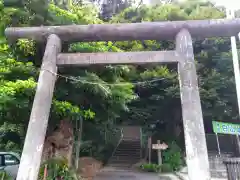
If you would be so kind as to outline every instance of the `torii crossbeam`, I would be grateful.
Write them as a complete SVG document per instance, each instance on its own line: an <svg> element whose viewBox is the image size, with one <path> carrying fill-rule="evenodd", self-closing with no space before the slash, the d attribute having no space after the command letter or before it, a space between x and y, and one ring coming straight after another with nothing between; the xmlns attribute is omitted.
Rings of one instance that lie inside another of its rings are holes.
<svg viewBox="0 0 240 180"><path fill-rule="evenodd" d="M190 180L211 180L210 174L204 127L199 92L192 42L192 38L202 38L227 36L225 37L236 36L240 31L240 19L219 19L215 20L206 20L154 22L144 23L122 24L75 25L65 26L7 28L5 33L9 41L15 41L20 38L26 38L47 43L43 59L36 92L34 100L21 160L17 180L37 180L46 131L56 78L55 74L58 66L72 65L86 66L94 64L136 64L159 63L178 63L178 68L184 129L188 171ZM176 47L175 51L143 52L109 53L87 53L67 54L61 53L61 43L67 43L89 41L107 41L138 40L172 40L176 39Z"/></svg>

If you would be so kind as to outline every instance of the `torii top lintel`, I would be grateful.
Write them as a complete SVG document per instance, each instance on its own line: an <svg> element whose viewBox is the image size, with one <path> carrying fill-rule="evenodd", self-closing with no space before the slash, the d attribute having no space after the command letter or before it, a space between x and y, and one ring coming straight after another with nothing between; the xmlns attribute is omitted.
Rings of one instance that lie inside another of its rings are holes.
<svg viewBox="0 0 240 180"><path fill-rule="evenodd" d="M63 42L67 42L69 43L73 42L92 41L112 41L135 40L173 40L179 31L184 28L188 29L193 38L221 37L225 37L236 36L240 31L240 17L235 19L225 19L203 20L175 21L151 22L138 23L120 24L104 24L82 25L52 26L30 27L13 27L5 29L5 34L9 41L14 41L21 38L33 39L37 41L46 41L47 37L51 34L55 34L59 36Z"/></svg>

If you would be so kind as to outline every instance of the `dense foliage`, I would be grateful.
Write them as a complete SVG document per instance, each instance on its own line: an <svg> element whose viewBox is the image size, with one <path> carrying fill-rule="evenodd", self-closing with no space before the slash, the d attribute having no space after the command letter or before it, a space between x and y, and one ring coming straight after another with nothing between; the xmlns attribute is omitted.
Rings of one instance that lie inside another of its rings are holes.
<svg viewBox="0 0 240 180"><path fill-rule="evenodd" d="M88 145L83 147L95 147L88 151L95 156L102 152L100 146L104 144L105 132L111 131L116 124L124 122L141 125L147 130L156 133L158 137L169 140L183 137L182 129L181 108L176 66L171 65L125 66L127 65L81 68L60 68L58 73L62 76L58 78L52 106L49 128L65 117L77 122L80 117L84 117L83 141ZM11 26L31 26L77 24L84 24L109 23L155 21L223 18L224 11L210 3L203 3L196 1L183 3L161 4L150 6L142 5L134 6L132 2L120 2L122 6L107 15L100 11L92 4L77 1L72 4L61 1L32 0L28 1L22 0L6 0L0 4L0 78L0 148L6 150L20 150L23 144L35 91L42 57L44 50L44 45L28 40L20 40L14 45L8 45L4 35L4 28ZM230 41L226 38L211 38L200 40L194 40L194 50L196 59L204 120L207 132L211 132L211 120L231 121L235 122L238 118L236 96L230 48ZM78 52L105 52L110 51L119 52L123 51L170 50L174 48L174 43L169 41L147 41L102 42L76 43L69 45L63 44L63 51ZM145 83L130 83L140 81ZM176 132L180 127L180 133Z"/></svg>
<svg viewBox="0 0 240 180"><path fill-rule="evenodd" d="M150 164L143 164L139 167L144 171L149 172L160 172L161 166L156 164L152 164L148 163Z"/></svg>
<svg viewBox="0 0 240 180"><path fill-rule="evenodd" d="M186 162L183 161L185 161L184 158L181 148L173 141L173 142L168 143L168 147L166 150L162 151L162 164L160 165L158 165L158 157L156 158L152 158L151 163L143 164L140 165L140 169L144 171L151 172L163 172L161 173L168 172L173 172L178 171L184 166ZM157 152L156 149L155 152Z"/></svg>
<svg viewBox="0 0 240 180"><path fill-rule="evenodd" d="M67 163L68 162L63 159L51 159L42 164L42 165L40 169L39 176L39 180L44 180L61 179L76 180L78 179L76 174L73 170L68 167Z"/></svg>
<svg viewBox="0 0 240 180"><path fill-rule="evenodd" d="M11 180L11 177L3 170L0 171L0 176L1 180Z"/></svg>
<svg viewBox="0 0 240 180"><path fill-rule="evenodd" d="M181 152L181 148L174 142L171 142L169 145L168 149L164 151L163 152L163 164L165 164L169 165L169 169L173 170L171 171L176 171L180 170L181 166L182 168L184 164L184 160Z"/></svg>
<svg viewBox="0 0 240 180"><path fill-rule="evenodd" d="M144 172L148 172L161 173L167 173L174 172L174 171L171 166L170 164L164 163L161 165L156 164L152 163L146 163L148 164L143 164L140 166L140 170Z"/></svg>

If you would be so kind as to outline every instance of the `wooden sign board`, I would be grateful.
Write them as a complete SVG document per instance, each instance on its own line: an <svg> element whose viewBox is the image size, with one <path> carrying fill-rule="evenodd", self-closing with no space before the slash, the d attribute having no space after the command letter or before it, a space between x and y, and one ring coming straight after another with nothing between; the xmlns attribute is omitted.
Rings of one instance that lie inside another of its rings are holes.
<svg viewBox="0 0 240 180"><path fill-rule="evenodd" d="M166 150L168 147L168 145L164 143L162 144L154 144L152 145L152 149L159 150Z"/></svg>
<svg viewBox="0 0 240 180"><path fill-rule="evenodd" d="M236 135L240 135L240 124L235 124L222 122L212 121L213 129L214 133L217 134L227 134Z"/></svg>

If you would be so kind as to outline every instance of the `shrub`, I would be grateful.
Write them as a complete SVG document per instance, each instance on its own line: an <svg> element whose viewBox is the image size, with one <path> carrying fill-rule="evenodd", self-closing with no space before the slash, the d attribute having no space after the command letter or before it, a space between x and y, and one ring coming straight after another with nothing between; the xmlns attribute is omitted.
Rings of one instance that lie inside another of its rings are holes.
<svg viewBox="0 0 240 180"><path fill-rule="evenodd" d="M45 179L44 178L44 171L46 164L47 166L47 180L52 180L58 178L58 179L77 180L77 176L75 172L68 167L67 162L65 159L54 158L49 160L48 160L42 164L41 169L40 167L39 180Z"/></svg>
<svg viewBox="0 0 240 180"><path fill-rule="evenodd" d="M3 180L11 180L12 178L5 172L7 171L1 170L0 173L0 179Z"/></svg>
<svg viewBox="0 0 240 180"><path fill-rule="evenodd" d="M143 164L139 167L144 171L149 172L160 172L161 166L160 166L156 164Z"/></svg>
<svg viewBox="0 0 240 180"><path fill-rule="evenodd" d="M161 172L165 173L168 172L172 172L173 170L170 164L165 163L165 164L160 165L154 164L142 164L140 167L141 170L148 172L157 172L155 173Z"/></svg>
<svg viewBox="0 0 240 180"><path fill-rule="evenodd" d="M170 164L164 163L166 164L162 164L161 167L161 171L162 173L173 172L173 170Z"/></svg>
<svg viewBox="0 0 240 180"><path fill-rule="evenodd" d="M170 142L169 148L167 150L163 151L163 163L165 164L169 164L171 167L173 171L177 171L178 170L184 165L184 161L182 155L180 147L174 142L172 142L171 144Z"/></svg>

